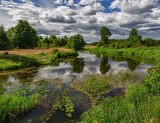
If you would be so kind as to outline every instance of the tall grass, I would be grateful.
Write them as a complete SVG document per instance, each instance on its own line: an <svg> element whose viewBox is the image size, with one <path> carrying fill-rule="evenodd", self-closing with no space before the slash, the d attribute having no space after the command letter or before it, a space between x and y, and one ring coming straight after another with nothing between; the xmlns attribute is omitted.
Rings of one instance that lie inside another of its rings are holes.
<svg viewBox="0 0 160 123"><path fill-rule="evenodd" d="M160 48L158 47L138 47L136 48L131 48L117 49L101 48L87 48L86 50L90 51L91 53L100 54L105 54L113 56L126 57L139 59L144 60L149 60L153 63L158 64L156 63L160 62Z"/></svg>
<svg viewBox="0 0 160 123"><path fill-rule="evenodd" d="M158 73L152 72L153 73L149 73L147 77L142 80L140 84L132 84L127 88L125 97L118 97L105 99L101 104L94 108L89 110L89 111L84 113L81 117L81 119L80 123L117 123L121 122L126 123L159 123L160 121L160 91L159 93L160 87L160 76Z"/></svg>
<svg viewBox="0 0 160 123"><path fill-rule="evenodd" d="M35 67L41 65L51 64L53 62L60 60L72 59L78 56L78 53L75 51L68 51L62 52L58 50L55 49L54 48L52 53L44 54L46 53L33 54L25 56L15 55L0 55L0 71L7 70L13 70L21 68L31 67Z"/></svg>
<svg viewBox="0 0 160 123"><path fill-rule="evenodd" d="M76 80L71 84L72 88L85 94L88 96L91 102L91 104L93 107L100 103L102 101L103 97L100 95L108 93L113 88L123 87L127 87L130 84L138 82L140 78L137 74L130 72L125 72L123 71L115 75L111 74L107 75L91 75L87 76L82 80Z"/></svg>
<svg viewBox="0 0 160 123"><path fill-rule="evenodd" d="M40 98L39 94L34 94L30 96L26 97L27 96L23 96L16 94L4 94L0 95L0 121L1 123L6 122L11 122L15 121L18 116L23 114L28 111L29 111L35 107L39 105L39 98Z"/></svg>
<svg viewBox="0 0 160 123"><path fill-rule="evenodd" d="M5 56L0 56L0 70L11 70L21 68L28 67L39 66L40 64L38 60L37 59L23 56L13 55L9 55Z"/></svg>

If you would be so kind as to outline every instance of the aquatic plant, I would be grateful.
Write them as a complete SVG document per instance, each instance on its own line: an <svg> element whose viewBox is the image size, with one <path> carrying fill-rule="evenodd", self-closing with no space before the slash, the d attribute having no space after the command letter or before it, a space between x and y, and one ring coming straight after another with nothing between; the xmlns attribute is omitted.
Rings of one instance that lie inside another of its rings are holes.
<svg viewBox="0 0 160 123"><path fill-rule="evenodd" d="M52 101L52 107L50 111L45 115L41 118L42 123L44 123L50 119L53 114L54 116L54 113L58 110L64 111L66 114L66 116L71 117L72 117L72 113L74 112L74 105L69 95L70 95L69 92L69 90L68 89L64 89L62 93L62 95L61 93L53 103Z"/></svg>

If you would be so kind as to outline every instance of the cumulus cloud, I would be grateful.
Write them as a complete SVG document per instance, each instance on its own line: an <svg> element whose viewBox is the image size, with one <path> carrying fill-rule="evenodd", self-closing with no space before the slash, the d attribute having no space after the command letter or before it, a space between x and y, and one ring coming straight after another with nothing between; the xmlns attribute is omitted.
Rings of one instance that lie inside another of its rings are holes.
<svg viewBox="0 0 160 123"><path fill-rule="evenodd" d="M149 11L156 6L157 6L158 2L158 0L116 0L111 4L110 8L119 8L122 12L135 14L139 14L144 13Z"/></svg>
<svg viewBox="0 0 160 123"><path fill-rule="evenodd" d="M81 0L77 1L73 0L0 0L0 16L1 14L0 24L4 24L6 28L8 28L15 25L19 19L23 19L28 20L33 27L37 30L39 35L49 35L54 34L60 37L65 36L65 35L70 36L77 33L81 33L85 38L85 40L90 42L93 41L100 41L99 30L101 26L108 26L113 34L111 38L126 38L131 28L137 28L140 33L144 37L148 37L159 38L160 13L160 8L158 0L114 0L110 3L106 0ZM107 3L110 8L106 8ZM117 8L120 11L116 11Z"/></svg>

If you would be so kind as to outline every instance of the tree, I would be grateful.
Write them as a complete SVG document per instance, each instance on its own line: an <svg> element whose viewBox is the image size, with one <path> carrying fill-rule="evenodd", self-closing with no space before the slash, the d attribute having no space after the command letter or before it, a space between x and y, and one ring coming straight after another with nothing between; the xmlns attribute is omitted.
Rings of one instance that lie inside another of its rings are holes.
<svg viewBox="0 0 160 123"><path fill-rule="evenodd" d="M76 34L78 35L75 35L69 38L67 45L68 48L71 48L75 50L82 50L84 48L85 44L85 42L83 36L80 34Z"/></svg>
<svg viewBox="0 0 160 123"><path fill-rule="evenodd" d="M9 44L7 36L3 26L1 24L0 29L0 49L3 50L8 49L8 44Z"/></svg>
<svg viewBox="0 0 160 123"><path fill-rule="evenodd" d="M19 43L14 39L16 34L15 33L15 28L13 27L11 27L6 33L9 40L9 49L17 49L18 48L17 44Z"/></svg>
<svg viewBox="0 0 160 123"><path fill-rule="evenodd" d="M101 28L100 31L101 36L100 45L103 45L108 43L109 41L109 37L112 35L109 29L105 26Z"/></svg>
<svg viewBox="0 0 160 123"><path fill-rule="evenodd" d="M21 49L29 48L33 48L37 46L38 36L37 38L37 33L34 28L32 28L28 22L29 21L23 20L19 20L17 25L9 30L8 31L8 36L12 36L10 37L11 47L14 48L23 48Z"/></svg>
<svg viewBox="0 0 160 123"><path fill-rule="evenodd" d="M67 36L63 36L65 37L61 38L60 42L60 46L66 46L68 41L68 37Z"/></svg>
<svg viewBox="0 0 160 123"><path fill-rule="evenodd" d="M55 35L51 35L49 39L50 42L53 47L56 47L58 43L57 41L57 37Z"/></svg>
<svg viewBox="0 0 160 123"><path fill-rule="evenodd" d="M142 45L142 39L141 35L138 35L138 31L134 28L130 31L128 41L128 46L131 47L137 47Z"/></svg>
<svg viewBox="0 0 160 123"><path fill-rule="evenodd" d="M129 37L138 36L138 33L136 29L134 28L130 31L129 36Z"/></svg>
<svg viewBox="0 0 160 123"><path fill-rule="evenodd" d="M144 40L144 44L147 46L153 46L157 43L156 42L154 39L150 38L147 38L145 39Z"/></svg>

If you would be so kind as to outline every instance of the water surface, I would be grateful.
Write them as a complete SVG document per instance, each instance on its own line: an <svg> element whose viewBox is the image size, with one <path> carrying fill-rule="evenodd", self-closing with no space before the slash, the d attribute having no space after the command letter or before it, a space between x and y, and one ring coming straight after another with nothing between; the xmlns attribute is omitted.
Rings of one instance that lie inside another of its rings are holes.
<svg viewBox="0 0 160 123"><path fill-rule="evenodd" d="M42 90L48 89L47 90L50 96L57 97L62 93L65 87L69 88L70 95L69 95L75 106L74 110L75 110L71 118L67 117L63 111L57 111L51 118L47 123L64 123L65 121L69 121L74 119L78 119L79 117L82 113L90 108L90 104L89 100L86 95L83 94L74 90L67 86L67 83L71 83L72 81L73 80L78 79L82 79L86 76L92 74L107 74L111 73L115 74L121 71L131 71L135 72L143 77L147 74L147 69L153 67L153 65L151 64L144 63L140 60L135 60L127 58L121 58L104 56L102 55L97 57L96 55L88 53L89 52L80 52L78 57L74 59L67 62L59 62L57 66L52 65L42 66L38 68L30 68L24 69L5 72L0 72L0 86L4 88L10 93L11 93L25 87L29 88L34 92L37 87L40 87L41 91ZM51 107L51 102L46 100L41 100L41 105L39 109L35 109L18 120L22 123L29 123L27 122L39 123L41 118L48 112ZM51 101L54 102L54 99Z"/></svg>

